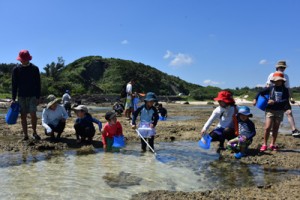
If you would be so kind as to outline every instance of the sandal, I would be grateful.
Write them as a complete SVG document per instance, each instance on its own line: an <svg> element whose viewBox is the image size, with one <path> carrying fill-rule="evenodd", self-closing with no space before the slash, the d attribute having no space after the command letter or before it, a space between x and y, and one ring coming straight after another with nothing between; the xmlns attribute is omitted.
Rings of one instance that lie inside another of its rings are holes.
<svg viewBox="0 0 300 200"><path fill-rule="evenodd" d="M278 150L278 146L274 145L270 145L269 148L271 151L277 151Z"/></svg>
<svg viewBox="0 0 300 200"><path fill-rule="evenodd" d="M260 149L260 152L263 152L267 150L267 145L262 145Z"/></svg>

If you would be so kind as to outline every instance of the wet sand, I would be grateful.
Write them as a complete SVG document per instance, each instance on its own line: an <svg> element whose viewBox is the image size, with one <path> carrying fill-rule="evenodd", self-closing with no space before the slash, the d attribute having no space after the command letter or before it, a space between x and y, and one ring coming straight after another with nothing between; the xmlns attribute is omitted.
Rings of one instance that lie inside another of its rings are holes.
<svg viewBox="0 0 300 200"><path fill-rule="evenodd" d="M193 192L151 191L134 195L131 199L234 199L300 199L299 193L300 180L300 176L293 175L286 178L286 179L276 183L268 183L265 185L259 185L250 187L234 188L230 190L218 190ZM76 144L76 139L73 125L74 119L74 113L72 118L68 119L65 131L62 135L62 139L57 142L52 142L45 136L44 131L41 125L41 118L38 122L38 134L42 137L41 141L30 140L28 141L21 141L22 137L20 118L16 125L7 125L2 117L0 120L0 152L37 152L47 150L67 150L73 148L83 149L90 145L84 144ZM170 118L175 117L183 118L188 116L192 119L177 121L169 120L158 123L157 130L156 142L162 141L167 142L188 140L197 142L200 138L199 133L201 129L213 110L213 106L209 106L200 110L192 107L196 105L168 104L164 106L168 109L168 114ZM279 134L277 142L281 150L275 152L270 152L260 153L259 149L263 139L263 122L255 120L257 130L257 134L250 147L249 155L238 162L249 164L258 164L270 169L275 168L279 168L285 170L297 170L299 175L300 165L300 139L291 136ZM132 128L131 130L130 122L123 117L117 118L123 126L124 134L128 142L136 142L140 140ZM231 153L227 151L221 151L220 156L220 164L230 160L235 159ZM102 147L101 136L97 126L96 133L92 146L97 149ZM104 112L94 113L93 116L99 119L103 124L106 123L104 117ZM217 143L213 143L213 148L217 148ZM29 136L32 132L29 123ZM106 107L108 105L101 105Z"/></svg>

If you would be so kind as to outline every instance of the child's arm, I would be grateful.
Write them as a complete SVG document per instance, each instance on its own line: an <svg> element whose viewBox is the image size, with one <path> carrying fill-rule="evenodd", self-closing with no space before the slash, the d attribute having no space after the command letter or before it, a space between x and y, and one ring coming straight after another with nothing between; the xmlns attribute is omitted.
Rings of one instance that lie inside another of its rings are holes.
<svg viewBox="0 0 300 200"><path fill-rule="evenodd" d="M96 118L92 118L92 122L98 124L99 130L100 132L102 128L102 123L98 120Z"/></svg>
<svg viewBox="0 0 300 200"><path fill-rule="evenodd" d="M251 134L247 137L247 140L251 140L256 134L255 124L251 121L249 120L248 124L247 122L250 132L251 130Z"/></svg>
<svg viewBox="0 0 300 200"><path fill-rule="evenodd" d="M152 123L154 128L156 126L159 118L158 112L156 108L154 107L151 108L155 111L154 112L152 118L153 122Z"/></svg>
<svg viewBox="0 0 300 200"><path fill-rule="evenodd" d="M142 109L143 106L140 106L137 110L133 112L132 123L132 128L135 128L136 126L136 120L138 115Z"/></svg>
<svg viewBox="0 0 300 200"><path fill-rule="evenodd" d="M214 121L216 119L220 117L221 115L221 108L219 107L217 107L212 113L211 115L203 127L201 131L201 135L202 135L208 130L210 126Z"/></svg>
<svg viewBox="0 0 300 200"><path fill-rule="evenodd" d="M106 141L106 134L107 136L105 128L105 126L102 131L102 137L103 149L106 149L106 144L107 146Z"/></svg>

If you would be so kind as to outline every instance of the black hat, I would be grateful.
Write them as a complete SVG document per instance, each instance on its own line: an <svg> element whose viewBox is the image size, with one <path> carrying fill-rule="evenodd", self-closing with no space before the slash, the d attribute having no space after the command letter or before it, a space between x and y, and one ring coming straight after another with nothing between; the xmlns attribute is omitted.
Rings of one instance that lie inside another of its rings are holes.
<svg viewBox="0 0 300 200"><path fill-rule="evenodd" d="M111 111L110 111L105 114L105 118L106 120L110 120L116 116L116 113L115 113Z"/></svg>

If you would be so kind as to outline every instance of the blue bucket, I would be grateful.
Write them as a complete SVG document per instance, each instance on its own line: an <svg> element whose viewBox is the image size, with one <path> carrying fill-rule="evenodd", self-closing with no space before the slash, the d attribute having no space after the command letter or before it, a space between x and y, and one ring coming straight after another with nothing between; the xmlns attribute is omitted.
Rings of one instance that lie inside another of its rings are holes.
<svg viewBox="0 0 300 200"><path fill-rule="evenodd" d="M256 103L256 107L262 110L262 111L266 111L265 110L268 104L269 96L270 95L259 95L259 96Z"/></svg>
<svg viewBox="0 0 300 200"><path fill-rule="evenodd" d="M159 120L161 121L165 121L167 118L168 117L159 116Z"/></svg>
<svg viewBox="0 0 300 200"><path fill-rule="evenodd" d="M5 117L5 120L7 124L11 125L16 124L19 114L20 107L18 103L12 103Z"/></svg>
<svg viewBox="0 0 300 200"><path fill-rule="evenodd" d="M118 148L126 147L125 146L124 135L120 135L122 136L114 136L113 140L114 138L113 145L111 146Z"/></svg>
<svg viewBox="0 0 300 200"><path fill-rule="evenodd" d="M200 140L199 140L198 144L201 148L205 149L209 149L210 148L210 144L212 139L209 135L210 134L204 134Z"/></svg>

